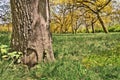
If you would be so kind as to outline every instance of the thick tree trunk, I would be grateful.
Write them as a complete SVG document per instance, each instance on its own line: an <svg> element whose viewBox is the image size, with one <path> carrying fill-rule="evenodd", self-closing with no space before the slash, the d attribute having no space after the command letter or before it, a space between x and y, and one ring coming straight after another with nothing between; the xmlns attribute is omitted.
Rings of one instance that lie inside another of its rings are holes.
<svg viewBox="0 0 120 80"><path fill-rule="evenodd" d="M103 20L102 19L99 14L100 13L97 13L97 17L105 33L108 33L108 31L104 24Z"/></svg>
<svg viewBox="0 0 120 80"><path fill-rule="evenodd" d="M51 36L49 30L49 4L48 6L49 1L47 0L11 0L12 17L13 25L13 31L12 35L11 46L12 50L17 51L23 52L24 57L23 55L22 61L23 63L28 65L30 67L34 66L37 63L43 61L53 61L54 59L54 57L52 49Z"/></svg>

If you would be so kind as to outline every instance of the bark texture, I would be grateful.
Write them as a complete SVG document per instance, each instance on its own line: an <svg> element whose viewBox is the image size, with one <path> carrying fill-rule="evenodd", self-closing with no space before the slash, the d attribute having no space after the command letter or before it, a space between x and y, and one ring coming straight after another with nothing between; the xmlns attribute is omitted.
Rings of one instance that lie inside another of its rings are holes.
<svg viewBox="0 0 120 80"><path fill-rule="evenodd" d="M22 60L23 63L26 64L31 67L35 65L37 63L43 61L53 61L54 59L54 57L52 49L52 44L51 35L49 31L49 1L47 0L11 0L12 17L13 25L13 30L11 42L11 46L12 50L16 51L20 51L24 53Z"/></svg>

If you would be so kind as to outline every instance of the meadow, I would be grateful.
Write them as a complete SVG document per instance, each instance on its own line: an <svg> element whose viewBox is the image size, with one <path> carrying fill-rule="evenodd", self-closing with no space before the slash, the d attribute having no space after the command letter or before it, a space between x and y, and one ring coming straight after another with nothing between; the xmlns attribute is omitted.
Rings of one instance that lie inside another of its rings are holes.
<svg viewBox="0 0 120 80"><path fill-rule="evenodd" d="M25 65L19 64L14 64L12 60L13 59L3 59L4 54L7 54L7 50L9 47L10 37L10 33L4 32L0 32L0 53L1 51L0 60L0 80L120 80L120 34L119 32L113 33L109 33L107 34L103 33L99 33L91 34L93 33L86 34L88 33L70 34L53 34L52 39L53 37L53 47L54 53L56 60L55 62L47 63L41 63L37 65L29 71L27 67Z"/></svg>

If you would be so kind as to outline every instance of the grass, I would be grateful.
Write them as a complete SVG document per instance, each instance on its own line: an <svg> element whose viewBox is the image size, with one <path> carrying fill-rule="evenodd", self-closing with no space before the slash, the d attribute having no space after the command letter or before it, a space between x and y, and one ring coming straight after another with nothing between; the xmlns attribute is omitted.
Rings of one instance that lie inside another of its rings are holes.
<svg viewBox="0 0 120 80"><path fill-rule="evenodd" d="M29 71L28 71L26 66L20 64L16 65L12 64L10 60L9 61L5 61L5 60L0 61L0 80L120 80L120 37L120 33L110 33L106 34L102 33L90 34L83 33L79 34L53 34L53 48L56 60L55 62L51 63L41 63ZM0 33L0 45L9 45L10 37L8 33Z"/></svg>

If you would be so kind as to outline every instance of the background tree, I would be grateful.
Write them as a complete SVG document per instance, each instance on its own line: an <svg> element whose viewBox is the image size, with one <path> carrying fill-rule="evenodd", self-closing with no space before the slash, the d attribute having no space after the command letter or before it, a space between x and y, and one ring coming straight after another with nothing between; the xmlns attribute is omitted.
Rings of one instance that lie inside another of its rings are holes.
<svg viewBox="0 0 120 80"><path fill-rule="evenodd" d="M119 6L120 2L117 0L112 0L112 5L113 9L112 7L112 12L110 16L111 16L111 20L112 20L110 27L112 25L120 24L120 4Z"/></svg>
<svg viewBox="0 0 120 80"><path fill-rule="evenodd" d="M78 3L80 4L78 6L82 7L81 6L86 8L90 10L92 13L96 15L105 33L108 33L108 31L106 27L105 26L104 22L101 17L101 15L104 15L102 14L101 14L104 9L105 9L107 5L110 5L108 4L112 1L110 0L106 0L100 1L102 0L98 0L92 1L94 0L90 1L92 0L84 0L86 1L82 0L77 0L77 4Z"/></svg>
<svg viewBox="0 0 120 80"><path fill-rule="evenodd" d="M28 65L30 67L34 66L37 63L43 61L53 61L54 59L54 54L53 56L51 37L49 30L49 0L16 0L11 0L10 2L11 4L12 14L13 30L12 35L11 46L12 50L17 51L18 51L22 52L24 56L23 55L22 61L23 63Z"/></svg>
<svg viewBox="0 0 120 80"><path fill-rule="evenodd" d="M69 28L68 26L67 28L65 24L64 26L65 22L64 24L62 23L62 25L61 29L64 33L64 29L69 30L71 28L72 31L71 32L75 33L73 32L77 30L80 31L77 29L80 29L78 25L76 25L76 23L80 25L82 21L82 23L85 21L87 23L87 27L85 23L84 24L84 25L82 24L81 26L84 26L86 27L87 32L90 32L87 30L91 29L89 28L91 24L92 28L92 32L95 32L95 30L94 26L97 21L98 24L98 21L100 25L99 26L101 25L103 29L103 31L107 33L108 31L107 27L105 26L107 26L105 21L109 21L109 19L112 20L109 18L107 17L111 15L108 15L112 12L112 8L111 3L112 5L112 0L94 0L96 1L90 0L54 0L52 1L56 6L61 5L63 5L61 6L65 8L64 9L62 13L64 13L66 13L64 14L64 18L63 17L60 17L63 18L63 19L60 19L64 21L61 21L64 22L65 21L64 19L66 18L67 18L69 17L65 17L65 15L68 15L72 17L71 18L69 22L71 22L71 24L67 23L69 24ZM82 15L85 15L84 17L84 18L84 19L80 19L81 15L82 12ZM59 13L60 12L57 12L58 16L60 16ZM62 9L60 8L57 9L58 11ZM90 15L89 19L87 16L89 15ZM90 13L87 13L87 15L86 14L86 12L88 12ZM110 23L108 22L107 22L108 25ZM58 26L57 29L59 29ZM107 16L106 18L104 17ZM85 18L85 17L86 17L88 18ZM57 20L56 18L55 20ZM89 21L89 25L88 23ZM65 9L65 12L64 11Z"/></svg>
<svg viewBox="0 0 120 80"><path fill-rule="evenodd" d="M3 24L11 22L11 12L10 5L8 0L7 1L1 0L0 3L0 21L2 21L1 25L2 24Z"/></svg>

